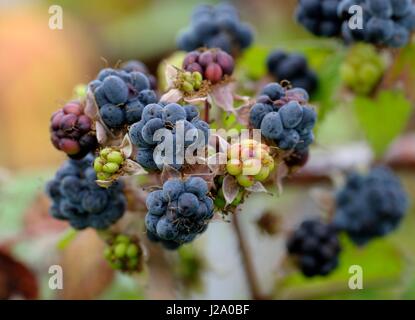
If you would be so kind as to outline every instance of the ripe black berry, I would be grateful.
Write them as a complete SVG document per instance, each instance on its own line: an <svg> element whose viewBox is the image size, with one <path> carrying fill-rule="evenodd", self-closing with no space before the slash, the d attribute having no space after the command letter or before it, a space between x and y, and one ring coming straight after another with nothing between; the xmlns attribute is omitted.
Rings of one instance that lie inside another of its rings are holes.
<svg viewBox="0 0 415 320"><path fill-rule="evenodd" d="M84 158L80 160L68 160L57 172L54 179L48 182L47 188L47 192L52 201L50 212L54 218L62 220L67 220L74 229L83 229L90 227L97 229L106 229L122 217L126 208L126 199L123 192L123 186L121 182L115 182L108 188L101 188L96 183L97 178L92 164L94 159L93 155L89 154Z"/></svg>
<svg viewBox="0 0 415 320"><path fill-rule="evenodd" d="M219 48L233 55L237 55L250 46L253 40L253 32L251 27L247 24L241 22L238 13L234 7L228 4L220 4L216 6L201 5L196 8L193 12L190 26L185 30L180 33L177 39L177 45L179 49L186 51L192 51L202 47L213 48Z"/></svg>
<svg viewBox="0 0 415 320"><path fill-rule="evenodd" d="M334 225L340 230L345 231L356 244L363 245L373 238L384 236L396 229L406 212L408 207L408 198L398 178L394 175L392 171L384 167L378 167L371 170L369 174L365 176L355 173L350 174L347 179L346 185L338 193L336 199L336 214L334 220Z"/></svg>
<svg viewBox="0 0 415 320"><path fill-rule="evenodd" d="M318 79L316 73L309 68L306 58L302 55L293 53L291 54L278 50L273 52L268 56L267 63L268 72L278 81L288 80L294 87L298 87L306 90L309 94L313 94L317 88L318 84Z"/></svg>
<svg viewBox="0 0 415 320"><path fill-rule="evenodd" d="M297 230L293 234L288 241L287 246L289 254L297 258L297 263L305 276L310 277L319 275L323 276L327 275L337 267L338 263L338 256L341 250L339 241L337 237L336 230L330 225L325 224L318 220L308 220L303 222Z"/></svg>
<svg viewBox="0 0 415 320"><path fill-rule="evenodd" d="M196 237L207 229L207 223L213 216L213 200L207 196L208 190L207 184L202 178L196 177L191 177L184 181L177 179L171 179L164 183L162 190L153 191L148 195L146 203L148 211L145 220L148 235L150 240L155 241L161 241L164 246L168 249L176 249L182 244L192 242Z"/></svg>

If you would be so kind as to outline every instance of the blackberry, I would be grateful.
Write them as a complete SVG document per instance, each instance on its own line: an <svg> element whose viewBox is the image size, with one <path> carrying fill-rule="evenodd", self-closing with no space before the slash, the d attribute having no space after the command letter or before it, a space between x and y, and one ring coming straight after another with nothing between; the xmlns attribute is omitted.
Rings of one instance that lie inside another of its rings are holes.
<svg viewBox="0 0 415 320"><path fill-rule="evenodd" d="M308 93L313 94L318 86L318 78L315 72L310 69L305 57L303 55L294 53L290 54L280 50L277 50L270 53L267 59L267 64L268 72L278 81L288 80L293 86L305 89Z"/></svg>
<svg viewBox="0 0 415 320"><path fill-rule="evenodd" d="M146 105L157 102L157 94L151 89L150 80L146 74L136 70L140 69L140 64L134 60L124 65L124 69L115 69L107 68L100 71L96 80L90 81L89 87L94 94L95 100L98 106L101 117L106 126L111 129L117 130L127 125L130 125L140 121L143 110Z"/></svg>
<svg viewBox="0 0 415 320"><path fill-rule="evenodd" d="M250 46L253 40L253 32L251 27L247 24L241 22L237 10L232 6L228 4L219 4L215 6L201 5L195 8L192 15L190 26L186 29L181 31L177 39L177 45L179 49L189 52L202 47L213 48L219 48L235 56L239 54L244 50Z"/></svg>
<svg viewBox="0 0 415 320"><path fill-rule="evenodd" d="M196 177L191 177L186 180L172 179L164 183L162 190L157 190L150 193L147 199L146 204L148 210L145 221L148 236L151 241L161 242L165 248L173 250L178 248L182 244L191 242L200 234L206 230L208 221L213 217L213 200L207 196L208 190L207 184L202 178Z"/></svg>
<svg viewBox="0 0 415 320"><path fill-rule="evenodd" d="M334 224L338 230L345 231L356 244L363 245L375 237L381 237L388 234L398 227L408 208L408 198L397 176L389 169L385 167L376 167L370 171L368 175L364 176L357 173L353 173L349 174L346 184L342 189L338 191L336 198L336 212L334 220Z"/></svg>
<svg viewBox="0 0 415 320"><path fill-rule="evenodd" d="M341 250L339 241L334 227L323 223L319 220L308 220L303 222L300 226L291 236L288 241L287 246L288 253L296 258L296 261L303 274L307 277L319 276L326 276L336 268L338 264L338 257Z"/></svg>
<svg viewBox="0 0 415 320"><path fill-rule="evenodd" d="M296 13L297 21L301 24L310 32L317 36L331 37L339 36L341 34L342 20L341 18L337 16L337 8L341 1L342 0L299 0Z"/></svg>
<svg viewBox="0 0 415 320"><path fill-rule="evenodd" d="M163 104L157 104L153 103L148 105L143 109L142 116L142 120L136 123L130 127L129 134L132 142L138 149L136 157L136 161L148 171L153 171L162 170L166 163L179 171L185 162L184 156L187 148L192 144L198 148L207 145L209 134L209 125L204 121L199 119L199 112L196 106L188 105L184 107L175 103ZM182 141L182 143L177 142Z"/></svg>
<svg viewBox="0 0 415 320"><path fill-rule="evenodd" d="M97 178L92 164L94 160L93 154L89 154L81 160L68 160L64 164L57 172L54 179L48 182L47 187L47 193L52 201L50 212L54 218L62 220L67 220L74 229L83 229L90 227L97 229L106 229L122 217L126 208L126 199L123 193L123 184L120 182L115 182L108 188L102 188L97 185L95 181Z"/></svg>
<svg viewBox="0 0 415 320"><path fill-rule="evenodd" d="M287 90L277 83L268 83L262 90L257 100L257 103L253 105L250 111L250 122L251 126L257 129L261 129L261 134L266 138L274 142L279 149L288 150L292 150L299 155L307 152L309 147L314 141L313 129L315 125L317 116L315 111L308 105L308 94L303 88L296 88Z"/></svg>
<svg viewBox="0 0 415 320"><path fill-rule="evenodd" d="M147 67L143 62L136 60L130 60L123 63L120 67L121 69L127 71L128 73L135 72L139 72L145 74L148 78L150 82L150 89L155 90L157 89L157 80L155 76L150 73Z"/></svg>
<svg viewBox="0 0 415 320"><path fill-rule="evenodd" d="M409 43L411 33L415 31L415 4L410 0L342 0L338 6L338 15L343 20L342 31L342 37L347 43L360 41L367 42L375 45L391 47L397 48L405 46ZM353 30L348 27L348 21L351 17L347 10L353 5L360 5L363 9L363 29L359 29Z"/></svg>

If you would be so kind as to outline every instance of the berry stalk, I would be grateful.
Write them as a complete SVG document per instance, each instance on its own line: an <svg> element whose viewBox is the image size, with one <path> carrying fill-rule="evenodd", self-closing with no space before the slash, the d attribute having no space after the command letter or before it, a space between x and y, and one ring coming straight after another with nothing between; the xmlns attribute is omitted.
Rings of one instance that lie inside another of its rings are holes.
<svg viewBox="0 0 415 320"><path fill-rule="evenodd" d="M265 296L261 292L256 273L251 253L249 249L241 228L239 218L237 213L235 213L232 220L240 250L241 254L242 263L250 291L252 299L257 300L264 300Z"/></svg>

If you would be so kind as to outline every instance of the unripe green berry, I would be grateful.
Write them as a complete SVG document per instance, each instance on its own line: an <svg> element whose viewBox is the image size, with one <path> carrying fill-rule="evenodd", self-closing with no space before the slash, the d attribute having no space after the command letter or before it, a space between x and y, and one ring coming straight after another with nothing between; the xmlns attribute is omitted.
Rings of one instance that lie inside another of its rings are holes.
<svg viewBox="0 0 415 320"><path fill-rule="evenodd" d="M94 169L97 173L102 171L103 169L104 162L103 161L100 157L99 157L94 160Z"/></svg>
<svg viewBox="0 0 415 320"><path fill-rule="evenodd" d="M346 64L342 64L340 67L340 74L342 79L346 84L350 84L354 82L355 80L355 71L350 65Z"/></svg>
<svg viewBox="0 0 415 320"><path fill-rule="evenodd" d="M372 83L373 81L373 79L377 79L379 76L379 72L378 68L374 65L370 64L366 64L362 66L358 73L358 76L359 80L365 83Z"/></svg>
<svg viewBox="0 0 415 320"><path fill-rule="evenodd" d="M100 180L106 180L110 178L111 176L112 175L105 172L97 172L97 179Z"/></svg>
<svg viewBox="0 0 415 320"><path fill-rule="evenodd" d="M114 252L116 257L119 258L123 258L126 254L127 249L127 245L124 243L120 243L115 246Z"/></svg>
<svg viewBox="0 0 415 320"><path fill-rule="evenodd" d="M228 173L234 176L241 174L243 166L241 161L236 159L232 159L227 162L226 167Z"/></svg>
<svg viewBox="0 0 415 320"><path fill-rule="evenodd" d="M128 245L127 249L126 254L129 258L133 258L136 257L139 251L139 249L136 244L132 243Z"/></svg>
<svg viewBox="0 0 415 320"><path fill-rule="evenodd" d="M109 162L103 166L103 172L111 174L116 173L119 169L119 165L117 163Z"/></svg>
<svg viewBox="0 0 415 320"><path fill-rule="evenodd" d="M247 188L253 186L255 182L255 180L253 176L247 176L240 174L242 175L238 175L236 178L240 186Z"/></svg>
<svg viewBox="0 0 415 320"><path fill-rule="evenodd" d="M192 82L193 76L192 78L192 73L190 72L185 72L184 75L184 80L188 82Z"/></svg>
<svg viewBox="0 0 415 320"><path fill-rule="evenodd" d="M194 90L199 90L201 86L202 82L200 81L194 81L193 86Z"/></svg>
<svg viewBox="0 0 415 320"><path fill-rule="evenodd" d="M196 82L202 83L201 82L203 81L203 77L201 73L197 72L193 72L192 75L193 80Z"/></svg>
<svg viewBox="0 0 415 320"><path fill-rule="evenodd" d="M128 244L130 241L129 237L125 235L121 234L120 234L115 238L115 242L118 243L124 243Z"/></svg>
<svg viewBox="0 0 415 320"><path fill-rule="evenodd" d="M107 161L113 163L117 163L115 164L121 165L123 163L124 159L122 153L118 151L111 151L107 156Z"/></svg>
<svg viewBox="0 0 415 320"><path fill-rule="evenodd" d="M185 81L182 84L182 90L188 93L190 93L194 91L193 85L189 82Z"/></svg>
<svg viewBox="0 0 415 320"><path fill-rule="evenodd" d="M268 177L270 172L269 167L263 166L262 167L258 174L254 176L255 180L260 181L260 182L265 181Z"/></svg>
<svg viewBox="0 0 415 320"><path fill-rule="evenodd" d="M109 147L107 147L103 149L100 152L100 156L105 159L106 159L107 156L111 151L112 153L112 149Z"/></svg>

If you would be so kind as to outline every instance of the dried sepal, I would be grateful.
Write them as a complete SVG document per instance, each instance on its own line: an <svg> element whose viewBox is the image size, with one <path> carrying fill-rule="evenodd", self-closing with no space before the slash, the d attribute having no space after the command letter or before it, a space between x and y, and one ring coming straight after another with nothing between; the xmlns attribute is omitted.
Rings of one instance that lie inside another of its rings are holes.
<svg viewBox="0 0 415 320"><path fill-rule="evenodd" d="M240 187L237 181L234 176L228 175L226 175L223 181L222 188L224 197L227 205L231 204L236 198L239 192L240 188Z"/></svg>

